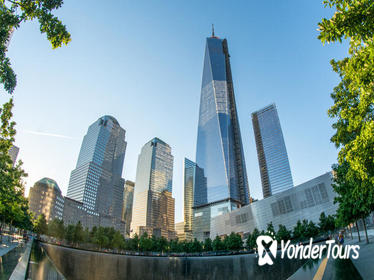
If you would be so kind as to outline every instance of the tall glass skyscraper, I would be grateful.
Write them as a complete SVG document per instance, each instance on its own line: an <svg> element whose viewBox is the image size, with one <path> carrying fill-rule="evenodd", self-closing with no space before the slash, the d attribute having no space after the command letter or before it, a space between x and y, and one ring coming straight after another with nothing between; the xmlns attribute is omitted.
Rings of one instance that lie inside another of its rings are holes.
<svg viewBox="0 0 374 280"><path fill-rule="evenodd" d="M95 215L103 214L112 216L121 219L123 200L124 179L121 179L125 154L127 144L125 140L125 130L121 128L116 119L111 116L104 116L100 118L89 127L87 133L84 137L78 159L77 166L71 173L67 194L66 196L82 203L88 213Z"/></svg>
<svg viewBox="0 0 374 280"><path fill-rule="evenodd" d="M19 152L19 148L16 146L12 145L9 151L9 154L13 163L13 167L16 164L16 160Z"/></svg>
<svg viewBox="0 0 374 280"><path fill-rule="evenodd" d="M277 111L275 104L272 104L256 112L252 113L252 120L254 131L257 151L261 177L263 193L264 198L268 197L274 194L282 192L293 187L293 182L288 157L282 131Z"/></svg>
<svg viewBox="0 0 374 280"><path fill-rule="evenodd" d="M126 236L130 236L130 228L132 216L133 203L134 189L135 185L133 181L126 180L125 183L124 191L123 196L123 200L122 219L126 225Z"/></svg>
<svg viewBox="0 0 374 280"><path fill-rule="evenodd" d="M173 157L171 153L171 149L169 145L158 138L154 138L143 146L140 154L138 158L134 197L134 203L132 221L131 225L132 233L140 235L146 232L150 235L163 236L169 239L175 237L174 208L174 199L172 196Z"/></svg>
<svg viewBox="0 0 374 280"><path fill-rule="evenodd" d="M204 170L205 177L207 178L207 197L208 203L215 203L221 201L229 201L227 212L243 205L249 204L249 190L241 137L238 119L230 65L230 56L228 50L227 40L216 37L213 32L212 37L206 39L206 45L202 83L200 105L196 157L196 162L198 166Z"/></svg>
<svg viewBox="0 0 374 280"><path fill-rule="evenodd" d="M207 197L206 178L204 175L204 171L194 162L186 158L185 157L184 164L184 231L188 240L192 238L193 209L193 207L207 204Z"/></svg>
<svg viewBox="0 0 374 280"><path fill-rule="evenodd" d="M198 130L196 156L196 164L203 169L206 180L206 186L207 204L195 205L192 225L194 238L201 240L209 237L211 219L217 216L231 211L249 203L249 189L241 136L237 113L230 63L230 56L228 50L227 40L216 37L213 32L212 36L206 39L206 44L202 82Z"/></svg>

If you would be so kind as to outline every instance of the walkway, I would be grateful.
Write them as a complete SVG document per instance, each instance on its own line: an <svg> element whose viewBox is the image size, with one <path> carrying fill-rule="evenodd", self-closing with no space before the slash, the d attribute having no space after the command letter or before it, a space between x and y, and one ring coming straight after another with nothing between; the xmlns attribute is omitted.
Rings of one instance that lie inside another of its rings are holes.
<svg viewBox="0 0 374 280"><path fill-rule="evenodd" d="M8 236L3 236L2 239L3 239L3 243L0 243L0 257L4 255L10 251L18 246L19 242L16 240L12 241L10 237Z"/></svg>
<svg viewBox="0 0 374 280"><path fill-rule="evenodd" d="M309 261L304 265L293 275L288 280L303 280L307 279L320 280L351 280L374 279L374 229L368 230L369 244L366 243L365 233L360 230L361 242L358 241L357 232L353 232L353 238L352 240L349 232L345 238L345 244L353 245L354 244L360 245L359 255L359 259L339 259L325 258Z"/></svg>
<svg viewBox="0 0 374 280"><path fill-rule="evenodd" d="M361 242L358 242L357 233L353 233L354 240L348 238L346 244L356 244L360 245L359 258L355 260L351 259L354 265L364 280L365 279L374 279L374 266L373 268L374 260L374 230L368 231L369 240L369 244L366 243L364 232L360 232L361 238Z"/></svg>

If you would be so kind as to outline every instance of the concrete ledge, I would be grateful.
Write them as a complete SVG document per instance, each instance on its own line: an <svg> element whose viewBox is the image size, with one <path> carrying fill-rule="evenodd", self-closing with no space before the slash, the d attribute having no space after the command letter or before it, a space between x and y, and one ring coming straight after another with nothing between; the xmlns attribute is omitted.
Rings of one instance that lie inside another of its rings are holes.
<svg viewBox="0 0 374 280"><path fill-rule="evenodd" d="M22 256L20 261L18 263L14 270L9 279L12 280L22 280L26 279L27 270L31 252L32 242L33 244L33 239L32 239L27 243L25 251Z"/></svg>

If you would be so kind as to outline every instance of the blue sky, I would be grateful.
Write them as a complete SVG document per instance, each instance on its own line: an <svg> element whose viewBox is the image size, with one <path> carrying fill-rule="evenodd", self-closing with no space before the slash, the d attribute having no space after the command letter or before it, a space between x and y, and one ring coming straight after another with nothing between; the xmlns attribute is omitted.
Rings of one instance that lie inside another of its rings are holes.
<svg viewBox="0 0 374 280"><path fill-rule="evenodd" d="M262 192L251 118L251 113L271 103L276 103L288 152L293 179L296 185L329 171L337 156L337 150L329 140L333 133L327 110L332 103L330 93L339 80L329 65L330 59L344 57L347 52L347 45L322 45L318 38L317 24L322 17L330 17L333 11L324 7L321 1L296 0L292 1L203 1L199 0L187 1L113 1L66 0L58 14L72 35L72 42L67 46L53 51L36 23L27 23L14 33L8 53L18 77L14 113L18 132L15 144L20 147L19 158L23 160L25 169L28 173L27 188L43 176L55 179L65 195L68 185L70 172L74 169L82 140L89 126L101 116L108 114L114 116L125 130L128 144L123 174L125 179L135 180L137 158L143 144L156 136L171 145L174 159L173 195L176 200L176 221L183 221L183 157L195 159L198 116L205 38L211 35L211 23L215 24L216 36L228 39L235 91L251 196L262 199ZM9 98L1 88L0 100L3 104Z"/></svg>

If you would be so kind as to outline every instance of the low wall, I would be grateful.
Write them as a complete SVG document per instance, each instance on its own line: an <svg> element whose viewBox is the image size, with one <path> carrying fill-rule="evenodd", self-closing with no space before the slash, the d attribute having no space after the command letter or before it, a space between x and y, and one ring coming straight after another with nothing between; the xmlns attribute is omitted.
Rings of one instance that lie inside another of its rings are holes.
<svg viewBox="0 0 374 280"><path fill-rule="evenodd" d="M292 260L276 258L273 265L257 266L258 258L253 254L227 256L207 257L157 257L131 256L94 252L63 247L42 243L50 258L62 274L68 279L106 279L104 280L116 279L222 279L226 280L231 279L286 279L294 273L305 261L303 260Z"/></svg>
<svg viewBox="0 0 374 280"><path fill-rule="evenodd" d="M31 251L31 247L33 242L33 238L31 238L26 245L26 248L17 265L11 275L9 279L12 280L21 280L26 279L28 265L30 257Z"/></svg>

